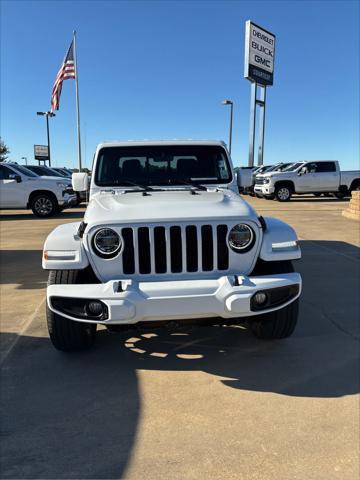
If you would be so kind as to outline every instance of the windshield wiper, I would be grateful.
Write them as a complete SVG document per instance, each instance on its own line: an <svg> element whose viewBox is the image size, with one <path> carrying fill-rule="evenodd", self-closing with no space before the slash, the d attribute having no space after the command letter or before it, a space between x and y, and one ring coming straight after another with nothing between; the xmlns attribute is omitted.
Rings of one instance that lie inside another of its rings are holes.
<svg viewBox="0 0 360 480"><path fill-rule="evenodd" d="M182 179L173 179L172 181L171 179L171 184L176 183L174 184L178 183L182 185L187 185L198 190L207 191L207 189L204 185L198 184L192 182L186 181Z"/></svg>
<svg viewBox="0 0 360 480"><path fill-rule="evenodd" d="M140 184L138 184L138 183L126 180L121 180L121 184L130 186L134 186L140 188L144 191L151 191L154 189L149 186Z"/></svg>

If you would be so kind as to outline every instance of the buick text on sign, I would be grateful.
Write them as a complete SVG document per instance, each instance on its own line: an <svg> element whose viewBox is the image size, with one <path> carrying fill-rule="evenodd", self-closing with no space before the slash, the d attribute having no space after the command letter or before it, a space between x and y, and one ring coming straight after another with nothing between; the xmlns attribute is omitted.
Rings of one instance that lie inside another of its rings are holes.
<svg viewBox="0 0 360 480"><path fill-rule="evenodd" d="M248 20L246 23L245 50L245 69L244 76L248 79L264 85L272 85L273 83L274 62L275 50L275 35L260 27Z"/></svg>

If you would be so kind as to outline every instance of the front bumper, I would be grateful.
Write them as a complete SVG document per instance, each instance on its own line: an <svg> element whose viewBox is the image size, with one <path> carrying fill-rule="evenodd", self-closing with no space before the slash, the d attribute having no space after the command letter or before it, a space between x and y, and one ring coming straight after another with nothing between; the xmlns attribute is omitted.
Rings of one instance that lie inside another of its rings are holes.
<svg viewBox="0 0 360 480"><path fill-rule="evenodd" d="M47 304L52 311L72 320L112 325L116 324L123 325L149 321L165 321L184 319L216 317L227 319L252 316L265 313L283 308L301 295L301 276L297 273L281 274L255 277L239 276L226 276L209 280L157 282L135 282L131 280L122 280L112 281L102 284L77 284L75 289L73 285L50 285L47 289ZM71 305L72 300L79 301L99 300L106 307L106 320L81 318L63 310L59 310L54 307L55 302L58 306L61 298L61 305ZM272 307L256 311L252 309L251 300L256 292L275 289L279 291L283 287L294 287L295 294L290 298Z"/></svg>
<svg viewBox="0 0 360 480"><path fill-rule="evenodd" d="M254 187L254 191L256 194L263 195L271 195L274 193L275 189L274 187L268 184L264 184L262 185L255 185Z"/></svg>
<svg viewBox="0 0 360 480"><path fill-rule="evenodd" d="M62 199L58 201L59 205L63 207L73 206L76 205L77 201L77 197L76 194L69 194L65 193Z"/></svg>

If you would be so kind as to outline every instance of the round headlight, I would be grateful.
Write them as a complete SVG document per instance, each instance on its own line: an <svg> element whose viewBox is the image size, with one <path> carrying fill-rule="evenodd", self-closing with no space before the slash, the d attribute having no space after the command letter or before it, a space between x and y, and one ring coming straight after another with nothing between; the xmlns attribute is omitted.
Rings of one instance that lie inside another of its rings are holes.
<svg viewBox="0 0 360 480"><path fill-rule="evenodd" d="M228 241L230 248L236 252L243 252L250 249L253 245L255 238L254 232L248 225L244 224L238 224L232 228L229 234Z"/></svg>
<svg viewBox="0 0 360 480"><path fill-rule="evenodd" d="M121 240L118 234L113 230L109 228L102 228L96 232L93 238L93 245L96 253L103 257L109 257L113 256L120 250L121 246Z"/></svg>

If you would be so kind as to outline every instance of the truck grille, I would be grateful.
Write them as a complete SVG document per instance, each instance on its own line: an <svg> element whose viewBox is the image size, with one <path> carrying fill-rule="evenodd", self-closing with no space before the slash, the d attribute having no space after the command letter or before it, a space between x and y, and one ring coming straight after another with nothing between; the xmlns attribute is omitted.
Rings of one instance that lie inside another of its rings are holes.
<svg viewBox="0 0 360 480"><path fill-rule="evenodd" d="M259 185L263 185L265 183L265 179L263 178L255 178L255 184Z"/></svg>
<svg viewBox="0 0 360 480"><path fill-rule="evenodd" d="M226 224L214 225L205 224L205 225L160 226L150 227L124 227L121 231L124 243L123 253L120 257L122 261L122 269L124 274L149 274L174 273L222 270L227 270L229 266L229 253L226 239L228 228Z"/></svg>

